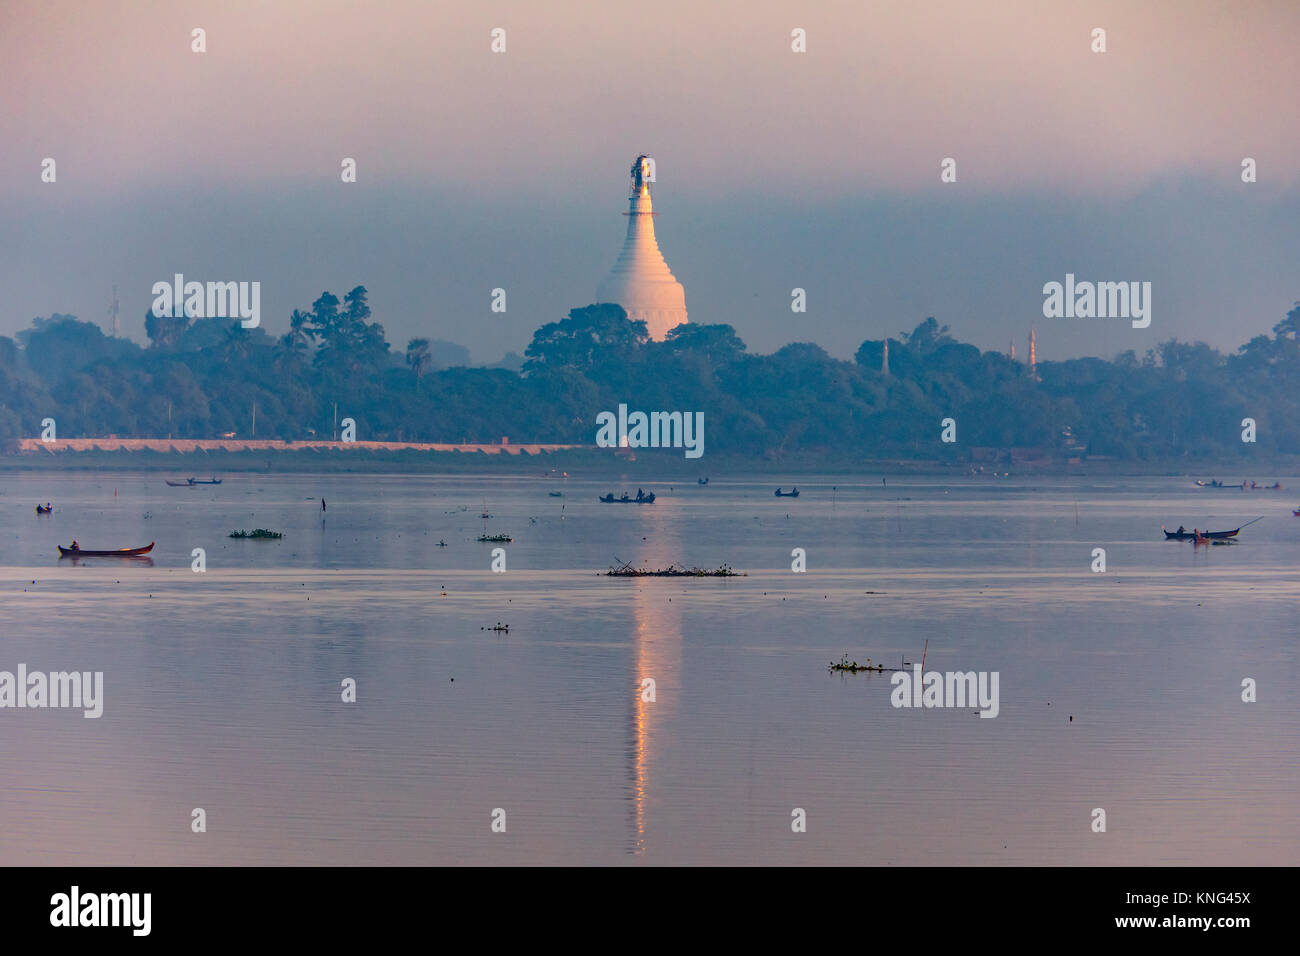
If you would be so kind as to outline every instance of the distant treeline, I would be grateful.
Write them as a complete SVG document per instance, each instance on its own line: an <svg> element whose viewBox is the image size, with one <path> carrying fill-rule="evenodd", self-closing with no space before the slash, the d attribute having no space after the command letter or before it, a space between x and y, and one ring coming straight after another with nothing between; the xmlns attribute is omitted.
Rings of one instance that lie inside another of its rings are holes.
<svg viewBox="0 0 1300 956"><path fill-rule="evenodd" d="M816 344L795 342L769 355L751 355L729 325L688 324L657 344L615 304L590 305L536 331L521 368L441 367L469 356L456 346L417 338L396 353L371 315L364 286L341 299L326 292L306 312L294 310L287 333L277 338L233 320L146 316L147 347L104 335L97 326L65 315L39 319L13 339L0 337L0 440L40 436L42 419L55 418L58 437L252 437L296 440L334 437L335 417L355 419L357 439L408 441L594 443L596 414L625 402L630 409L704 411L707 453L804 460L823 455L957 460L988 455L986 449L1034 449L1060 456L1094 455L1128 459L1300 452L1300 302L1273 329L1226 356L1203 343L1166 342L1145 353L1038 363L1037 381L1024 363L956 341L932 317L888 342L888 374L882 368L886 341L865 340L852 361L835 360ZM941 420L956 420L956 443L941 443ZM1245 417L1256 421L1256 445L1240 440Z"/></svg>

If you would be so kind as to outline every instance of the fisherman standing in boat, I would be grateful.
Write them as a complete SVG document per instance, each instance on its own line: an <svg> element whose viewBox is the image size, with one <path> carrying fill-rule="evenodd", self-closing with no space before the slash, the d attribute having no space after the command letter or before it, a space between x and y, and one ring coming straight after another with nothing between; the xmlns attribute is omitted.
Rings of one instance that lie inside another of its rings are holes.
<svg viewBox="0 0 1300 956"><path fill-rule="evenodd" d="M1181 535L1185 533L1185 527L1181 525L1180 525L1177 532L1180 536Z"/></svg>
<svg viewBox="0 0 1300 956"><path fill-rule="evenodd" d="M80 550L78 542L74 539L71 544L70 550L74 551L78 551Z"/></svg>

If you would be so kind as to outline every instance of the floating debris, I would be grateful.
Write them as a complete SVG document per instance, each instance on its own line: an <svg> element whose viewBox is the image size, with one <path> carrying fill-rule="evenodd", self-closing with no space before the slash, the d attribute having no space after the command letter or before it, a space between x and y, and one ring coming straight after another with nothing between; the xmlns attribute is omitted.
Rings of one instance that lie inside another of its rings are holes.
<svg viewBox="0 0 1300 956"><path fill-rule="evenodd" d="M873 665L869 657L866 664L861 665L854 661L849 660L846 652L840 662L831 662L827 670L855 673L860 671L879 672L904 672L913 665L902 656L900 658L901 667L896 667L880 665ZM923 671L928 653L928 638L924 644L921 665Z"/></svg>
<svg viewBox="0 0 1300 956"><path fill-rule="evenodd" d="M599 572L604 576L651 577L720 577L747 576L747 573L737 572L728 565L724 564L713 570L701 569L697 567L679 567L674 564L662 569L653 570L644 568L634 568L630 562L619 566L611 567L607 572Z"/></svg>
<svg viewBox="0 0 1300 956"><path fill-rule="evenodd" d="M502 624L498 621L495 627L481 627L481 630L500 632L509 632L510 628L510 624Z"/></svg>
<svg viewBox="0 0 1300 956"><path fill-rule="evenodd" d="M882 672L887 669L891 671L898 670L895 668L886 668L882 665L873 665L868 658L866 664L859 664L855 661L849 661L846 653L840 662L831 662L827 669L831 671L840 671L854 673L862 671L878 672Z"/></svg>
<svg viewBox="0 0 1300 956"><path fill-rule="evenodd" d="M262 528L258 528L251 532L240 530L230 533L229 537L237 539L255 539L278 540L285 536L281 533Z"/></svg>

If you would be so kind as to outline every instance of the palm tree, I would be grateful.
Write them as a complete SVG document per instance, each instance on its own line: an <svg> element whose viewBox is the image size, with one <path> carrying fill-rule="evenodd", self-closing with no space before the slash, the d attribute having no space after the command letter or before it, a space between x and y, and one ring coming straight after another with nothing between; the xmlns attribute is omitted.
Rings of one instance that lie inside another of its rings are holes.
<svg viewBox="0 0 1300 956"><path fill-rule="evenodd" d="M311 325L312 316L295 309L291 316L289 332L283 337L282 341L289 350L296 353L300 353L307 350L315 341L317 332Z"/></svg>
<svg viewBox="0 0 1300 956"><path fill-rule="evenodd" d="M413 369L418 384L423 374L429 367L432 361L430 353L430 341L425 338L414 338L408 342L405 359L407 364Z"/></svg>

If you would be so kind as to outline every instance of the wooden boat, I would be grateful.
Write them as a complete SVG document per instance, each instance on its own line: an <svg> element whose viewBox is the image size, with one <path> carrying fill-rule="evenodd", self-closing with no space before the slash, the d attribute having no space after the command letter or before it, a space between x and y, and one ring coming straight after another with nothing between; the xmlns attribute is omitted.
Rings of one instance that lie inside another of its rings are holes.
<svg viewBox="0 0 1300 956"><path fill-rule="evenodd" d="M38 504L35 509L37 514L50 514L53 510L52 506L50 507L45 507Z"/></svg>
<svg viewBox="0 0 1300 956"><path fill-rule="evenodd" d="M551 497L563 497L563 492L553 491L547 493Z"/></svg>
<svg viewBox="0 0 1300 956"><path fill-rule="evenodd" d="M207 484L214 485L218 485L222 483L222 479L217 479L215 477L207 479L199 479L193 478L189 479L189 483L193 485Z"/></svg>
<svg viewBox="0 0 1300 956"><path fill-rule="evenodd" d="M707 477L697 478L697 483L700 485L709 485L709 478Z"/></svg>
<svg viewBox="0 0 1300 956"><path fill-rule="evenodd" d="M147 546L114 550L91 550L81 549L75 550L61 546L57 546L61 557L125 557L145 555L153 549L154 541Z"/></svg>
<svg viewBox="0 0 1300 956"><path fill-rule="evenodd" d="M194 479L185 479L178 481L169 480L165 480L168 486L177 487L191 487L195 484Z"/></svg>
<svg viewBox="0 0 1300 956"><path fill-rule="evenodd" d="M1168 531L1162 527L1166 540L1189 540L1199 537L1203 539L1226 539L1233 538L1240 532L1241 528L1224 531L1208 531L1199 533L1182 531Z"/></svg>
<svg viewBox="0 0 1300 956"><path fill-rule="evenodd" d="M774 492L774 496L779 497L792 497L797 498L800 493L797 488L793 488L791 492L783 492L780 487Z"/></svg>
<svg viewBox="0 0 1300 956"><path fill-rule="evenodd" d="M599 500L604 503L630 503L643 504L654 503L656 497L653 492L645 495L639 495L634 498L625 493L617 499L612 492L604 496L600 496Z"/></svg>

